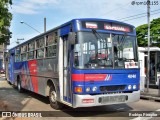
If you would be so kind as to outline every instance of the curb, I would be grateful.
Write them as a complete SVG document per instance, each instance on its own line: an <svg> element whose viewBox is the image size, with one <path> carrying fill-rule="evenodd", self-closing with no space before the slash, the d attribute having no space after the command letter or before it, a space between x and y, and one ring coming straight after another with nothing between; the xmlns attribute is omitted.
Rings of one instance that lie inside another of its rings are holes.
<svg viewBox="0 0 160 120"><path fill-rule="evenodd" d="M157 101L160 102L160 97L149 96L145 95L140 95L140 99L144 99Z"/></svg>

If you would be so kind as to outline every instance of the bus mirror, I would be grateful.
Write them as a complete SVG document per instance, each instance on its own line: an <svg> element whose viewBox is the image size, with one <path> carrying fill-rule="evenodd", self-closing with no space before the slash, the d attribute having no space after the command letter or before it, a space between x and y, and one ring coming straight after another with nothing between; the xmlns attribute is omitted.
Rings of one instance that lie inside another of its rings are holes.
<svg viewBox="0 0 160 120"><path fill-rule="evenodd" d="M75 42L76 37L75 32L70 32L68 38L69 41L72 46L73 44L74 46Z"/></svg>

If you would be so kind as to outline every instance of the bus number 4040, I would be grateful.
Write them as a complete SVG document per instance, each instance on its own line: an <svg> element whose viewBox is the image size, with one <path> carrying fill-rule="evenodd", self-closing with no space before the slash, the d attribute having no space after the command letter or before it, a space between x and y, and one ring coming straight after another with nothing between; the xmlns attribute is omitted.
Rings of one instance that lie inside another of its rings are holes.
<svg viewBox="0 0 160 120"><path fill-rule="evenodd" d="M128 78L136 78L136 74L130 74L129 73Z"/></svg>

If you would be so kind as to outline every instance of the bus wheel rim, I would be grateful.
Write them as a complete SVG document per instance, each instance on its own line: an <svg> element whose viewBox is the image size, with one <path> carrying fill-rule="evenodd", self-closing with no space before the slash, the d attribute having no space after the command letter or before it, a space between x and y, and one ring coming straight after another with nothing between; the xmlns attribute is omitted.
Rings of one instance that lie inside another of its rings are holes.
<svg viewBox="0 0 160 120"><path fill-rule="evenodd" d="M19 81L18 84L18 89L20 90L21 87Z"/></svg>
<svg viewBox="0 0 160 120"><path fill-rule="evenodd" d="M55 103L56 101L56 95L55 91L52 91L51 93L51 97L50 97L52 102Z"/></svg>

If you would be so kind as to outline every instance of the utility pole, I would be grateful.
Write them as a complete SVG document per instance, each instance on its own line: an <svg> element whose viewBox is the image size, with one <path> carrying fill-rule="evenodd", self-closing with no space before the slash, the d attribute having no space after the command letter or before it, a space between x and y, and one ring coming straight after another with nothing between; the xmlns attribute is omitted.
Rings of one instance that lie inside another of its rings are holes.
<svg viewBox="0 0 160 120"><path fill-rule="evenodd" d="M3 67L5 70L5 56L6 46L4 42L3 45L3 60L2 65L3 63Z"/></svg>
<svg viewBox="0 0 160 120"><path fill-rule="evenodd" d="M150 74L150 0L147 0L147 4L148 2L147 7L147 14L148 28L148 61L147 59L148 63L147 76L147 92L146 90L147 94L149 92L149 88Z"/></svg>
<svg viewBox="0 0 160 120"><path fill-rule="evenodd" d="M46 18L44 18L44 34L46 31Z"/></svg>
<svg viewBox="0 0 160 120"><path fill-rule="evenodd" d="M3 43L3 59L2 64L3 68L5 71L5 79L7 77L7 73L6 60L6 45L7 44Z"/></svg>

